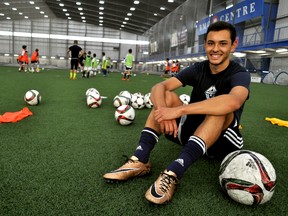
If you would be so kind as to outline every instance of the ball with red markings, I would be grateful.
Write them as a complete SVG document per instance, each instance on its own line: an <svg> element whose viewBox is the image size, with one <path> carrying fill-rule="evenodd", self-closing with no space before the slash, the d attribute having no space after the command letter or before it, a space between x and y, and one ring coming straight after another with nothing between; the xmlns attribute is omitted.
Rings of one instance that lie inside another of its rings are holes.
<svg viewBox="0 0 288 216"><path fill-rule="evenodd" d="M118 107L115 112L115 118L118 123L118 124L126 126L132 124L135 119L135 111L133 107L129 105L122 105Z"/></svg>

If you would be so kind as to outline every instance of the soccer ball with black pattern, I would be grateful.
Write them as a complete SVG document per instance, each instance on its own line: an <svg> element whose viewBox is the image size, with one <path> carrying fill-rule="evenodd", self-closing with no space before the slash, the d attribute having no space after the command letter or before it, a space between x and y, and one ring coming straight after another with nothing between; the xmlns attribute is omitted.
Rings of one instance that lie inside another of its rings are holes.
<svg viewBox="0 0 288 216"><path fill-rule="evenodd" d="M131 106L135 109L141 109L145 107L144 96L143 94L136 93L132 95L131 102Z"/></svg>
<svg viewBox="0 0 288 216"><path fill-rule="evenodd" d="M89 94L89 93L94 92L98 92L99 94L99 91L95 88L91 88L87 89L87 90L85 94L86 94L86 98Z"/></svg>
<svg viewBox="0 0 288 216"><path fill-rule="evenodd" d="M186 94L182 94L179 96L180 100L184 103L182 104L187 104L185 105L189 104L190 98L190 96Z"/></svg>
<svg viewBox="0 0 288 216"><path fill-rule="evenodd" d="M151 94L150 92L144 95L144 102L146 107L150 109L153 107L153 103L152 103L150 98Z"/></svg>
<svg viewBox="0 0 288 216"><path fill-rule="evenodd" d="M127 97L116 95L113 100L113 103L114 107L118 108L119 106L124 105L129 105L130 101Z"/></svg>
<svg viewBox="0 0 288 216"><path fill-rule="evenodd" d="M102 103L102 99L100 93L97 91L93 91L91 92L87 95L86 101L88 106L88 107L93 108L98 108Z"/></svg>
<svg viewBox="0 0 288 216"><path fill-rule="evenodd" d="M129 104L130 104L132 96L132 95L129 91L125 90L122 91L117 95L125 97L129 99Z"/></svg>
<svg viewBox="0 0 288 216"><path fill-rule="evenodd" d="M129 105L122 105L118 107L115 112L115 118L118 123L118 124L126 126L132 124L135 118L135 111L133 107Z"/></svg>
<svg viewBox="0 0 288 216"><path fill-rule="evenodd" d="M266 157L259 153L247 150L239 150L231 153L226 156L223 160L220 166L219 175L219 181L222 188L227 195L231 198L237 202L246 205L257 205L265 203L270 200L273 195L275 189L276 183L276 173L274 168L270 161Z"/></svg>
<svg viewBox="0 0 288 216"><path fill-rule="evenodd" d="M24 96L24 101L29 105L33 106L38 105L41 101L42 98L40 94L37 90L30 90L26 92Z"/></svg>

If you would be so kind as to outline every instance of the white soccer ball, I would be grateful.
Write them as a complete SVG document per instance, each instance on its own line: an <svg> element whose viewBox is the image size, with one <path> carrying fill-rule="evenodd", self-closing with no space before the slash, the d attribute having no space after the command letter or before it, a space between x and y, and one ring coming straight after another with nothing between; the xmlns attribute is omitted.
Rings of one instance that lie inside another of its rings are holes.
<svg viewBox="0 0 288 216"><path fill-rule="evenodd" d="M131 102L131 106L135 109L141 109L145 107L144 97L141 93L139 94L140 93L136 93L132 95Z"/></svg>
<svg viewBox="0 0 288 216"><path fill-rule="evenodd" d="M265 203L270 200L274 192L276 184L276 173L274 168L270 161L264 156L259 153L247 150L239 150L231 153L226 156L223 160L220 167L219 174L219 181L222 188L228 195L230 197L237 202L247 205L257 205Z"/></svg>
<svg viewBox="0 0 288 216"><path fill-rule="evenodd" d="M118 124L126 126L132 124L135 118L135 110L129 105L122 105L118 107L115 112L115 118L118 123Z"/></svg>
<svg viewBox="0 0 288 216"><path fill-rule="evenodd" d="M99 92L96 88L90 88L88 89L87 89L85 94L86 94L87 97L89 94L89 93L94 92L100 93Z"/></svg>
<svg viewBox="0 0 288 216"><path fill-rule="evenodd" d="M24 96L24 101L29 105L33 106L38 105L41 101L42 98L40 94L37 90L30 90L26 92Z"/></svg>
<svg viewBox="0 0 288 216"><path fill-rule="evenodd" d="M190 96L186 94L181 94L179 97L181 101L185 104L189 104L190 98Z"/></svg>
<svg viewBox="0 0 288 216"><path fill-rule="evenodd" d="M153 103L152 103L150 98L151 94L150 92L144 95L144 102L146 107L150 109L153 107Z"/></svg>
<svg viewBox="0 0 288 216"><path fill-rule="evenodd" d="M123 96L129 99L129 103L130 103L132 96L132 95L129 91L125 90L123 91L122 91L117 95L122 96Z"/></svg>
<svg viewBox="0 0 288 216"><path fill-rule="evenodd" d="M94 91L90 92L87 96L87 100L86 98L87 104L90 108L95 108L99 107L102 103L102 98L99 92L98 91L96 92L97 91Z"/></svg>
<svg viewBox="0 0 288 216"><path fill-rule="evenodd" d="M113 103L114 107L118 108L119 106L124 105L129 105L130 100L126 97L122 96L116 95L113 100Z"/></svg>

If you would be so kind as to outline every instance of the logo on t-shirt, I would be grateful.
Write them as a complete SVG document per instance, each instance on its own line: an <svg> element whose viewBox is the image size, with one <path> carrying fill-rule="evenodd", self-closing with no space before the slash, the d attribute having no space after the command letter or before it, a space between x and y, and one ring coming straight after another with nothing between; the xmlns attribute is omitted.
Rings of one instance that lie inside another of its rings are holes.
<svg viewBox="0 0 288 216"><path fill-rule="evenodd" d="M217 91L217 90L215 86L216 85L212 85L212 86L208 88L205 92L206 98L207 99L214 97Z"/></svg>

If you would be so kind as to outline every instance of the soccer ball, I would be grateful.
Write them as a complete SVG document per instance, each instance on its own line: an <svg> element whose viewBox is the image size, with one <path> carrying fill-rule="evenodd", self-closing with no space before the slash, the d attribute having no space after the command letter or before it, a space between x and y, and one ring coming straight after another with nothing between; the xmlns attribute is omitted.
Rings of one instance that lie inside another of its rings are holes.
<svg viewBox="0 0 288 216"><path fill-rule="evenodd" d="M93 88L89 88L88 90L87 88L86 95L87 96L90 94L88 93L94 92L98 92L99 94L99 91L97 89Z"/></svg>
<svg viewBox="0 0 288 216"><path fill-rule="evenodd" d="M117 95L117 96L114 97L113 102L114 107L118 108L119 106L124 105L129 105L130 100L127 98L126 97Z"/></svg>
<svg viewBox="0 0 288 216"><path fill-rule="evenodd" d="M232 199L242 204L249 205L257 205L262 204L270 200L274 192L276 184L276 175L275 170L273 166L269 160L264 156L259 153L247 150L239 150L231 153L226 156L221 163L219 173L219 181L222 188Z"/></svg>
<svg viewBox="0 0 288 216"><path fill-rule="evenodd" d="M180 100L184 103L182 104L189 104L190 98L190 96L186 94L182 94L179 96Z"/></svg>
<svg viewBox="0 0 288 216"><path fill-rule="evenodd" d="M144 96L142 94L136 93L132 95L131 102L131 106L135 109L141 109L145 107Z"/></svg>
<svg viewBox="0 0 288 216"><path fill-rule="evenodd" d="M132 95L129 91L125 90L123 91L122 91L117 95L122 96L123 96L129 99L129 103L130 103L132 96Z"/></svg>
<svg viewBox="0 0 288 216"><path fill-rule="evenodd" d="M115 112L115 118L118 123L118 124L123 125L129 125L134 121L135 117L135 110L129 105L122 105L118 107Z"/></svg>
<svg viewBox="0 0 288 216"><path fill-rule="evenodd" d="M97 90L97 92L95 91L93 91L89 93L86 100L87 101L87 105L91 108L95 108L99 107L102 103L102 99L100 94Z"/></svg>
<svg viewBox="0 0 288 216"><path fill-rule="evenodd" d="M30 90L26 92L24 97L24 101L29 105L33 106L38 105L41 101L42 98L41 97L40 93L36 90Z"/></svg>
<svg viewBox="0 0 288 216"><path fill-rule="evenodd" d="M153 104L150 99L151 93L150 92L144 95L144 102L146 107L150 109L153 107Z"/></svg>

